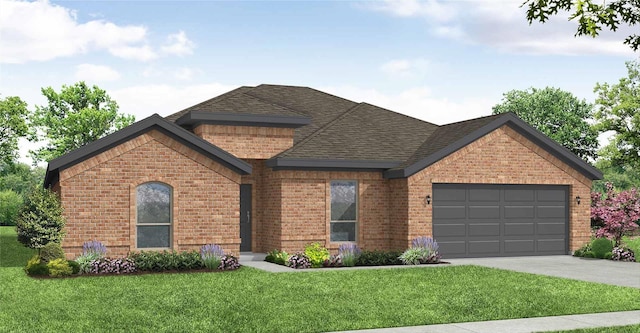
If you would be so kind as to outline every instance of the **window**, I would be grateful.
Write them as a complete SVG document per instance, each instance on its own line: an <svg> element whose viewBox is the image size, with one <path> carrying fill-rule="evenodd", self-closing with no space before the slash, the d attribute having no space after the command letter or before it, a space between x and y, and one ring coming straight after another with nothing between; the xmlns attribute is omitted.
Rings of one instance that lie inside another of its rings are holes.
<svg viewBox="0 0 640 333"><path fill-rule="evenodd" d="M172 190L170 186L162 183L146 183L138 186L136 191L137 209L137 248L171 248L172 201Z"/></svg>
<svg viewBox="0 0 640 333"><path fill-rule="evenodd" d="M330 241L335 242L349 241L356 242L357 216L357 181L331 181L331 211L330 234Z"/></svg>

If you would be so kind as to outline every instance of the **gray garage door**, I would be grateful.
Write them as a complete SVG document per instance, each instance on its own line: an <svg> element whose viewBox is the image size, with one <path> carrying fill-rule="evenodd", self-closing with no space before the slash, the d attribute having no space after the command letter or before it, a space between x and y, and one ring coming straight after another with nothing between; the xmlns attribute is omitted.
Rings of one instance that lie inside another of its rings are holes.
<svg viewBox="0 0 640 333"><path fill-rule="evenodd" d="M541 255L564 254L568 253L568 186L532 185L507 185L433 184L433 234L440 247L443 258Z"/></svg>

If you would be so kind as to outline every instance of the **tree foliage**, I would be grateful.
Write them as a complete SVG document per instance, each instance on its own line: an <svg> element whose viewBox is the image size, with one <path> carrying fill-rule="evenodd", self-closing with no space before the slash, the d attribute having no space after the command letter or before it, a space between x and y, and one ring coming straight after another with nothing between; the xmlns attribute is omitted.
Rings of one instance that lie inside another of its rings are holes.
<svg viewBox="0 0 640 333"><path fill-rule="evenodd" d="M22 163L0 163L0 190L11 190L20 194L21 195L25 195L33 186L42 186L45 172L44 168L40 167L30 167L29 165Z"/></svg>
<svg viewBox="0 0 640 333"><path fill-rule="evenodd" d="M593 111L592 105L583 100L580 100L572 94L557 88L547 87L543 89L530 88L526 90L512 90L504 94L501 103L493 106L493 114L513 112L526 122L571 151L582 159L595 159L598 146L597 133L585 120L592 117Z"/></svg>
<svg viewBox="0 0 640 333"><path fill-rule="evenodd" d="M607 191L605 195L598 192L592 192L591 216L592 220L601 221L602 227L596 231L596 237L607 237L612 238L615 242L615 246L619 246L622 238L625 234L635 231L639 227L637 223L640 221L640 193L634 188L630 190L618 192L614 191L614 187L611 183L607 183L606 186Z"/></svg>
<svg viewBox="0 0 640 333"><path fill-rule="evenodd" d="M27 104L18 97L12 96L0 100L0 160L10 164L17 156L16 152L18 151L18 139L27 135L28 127L26 120L28 115Z"/></svg>
<svg viewBox="0 0 640 333"><path fill-rule="evenodd" d="M32 190L26 197L22 209L20 210L16 225L18 237L18 241L30 248L39 249L51 242L57 243L61 243L64 236L64 230L65 220L62 215L63 209L56 194L53 192L40 186L36 186Z"/></svg>
<svg viewBox="0 0 640 333"><path fill-rule="evenodd" d="M47 106L37 106L31 118L33 129L31 140L36 141L44 139L48 142L46 146L31 152L32 157L37 161L49 161L66 153L114 132L133 123L135 117L118 113L118 106L105 91L96 86L89 87L82 81L70 86L63 85L59 93L49 87L41 89L48 102Z"/></svg>
<svg viewBox="0 0 640 333"><path fill-rule="evenodd" d="M626 62L628 77L621 78L617 84L610 85L606 83L602 84L597 84L594 90L598 96L596 100L597 109L594 115L596 122L595 128L601 132L614 131L615 134L610 144L602 149L600 153L601 157L610 161L614 165L640 168L640 61Z"/></svg>
<svg viewBox="0 0 640 333"><path fill-rule="evenodd" d="M637 0L616 0L606 1L584 0L526 0L522 6L526 6L527 10L527 19L530 24L534 21L545 22L552 16L556 15L560 12L570 12L569 20L577 19L578 27L575 36L580 36L585 35L593 37L597 37L603 28L615 31L621 26L628 25L630 28L640 22L640 2ZM625 38L624 43L629 45L636 52L640 46L640 36L636 34L632 34Z"/></svg>
<svg viewBox="0 0 640 333"><path fill-rule="evenodd" d="M21 195L11 190L4 190L0 192L0 225L15 225L18 214L21 207L23 203L23 200Z"/></svg>
<svg viewBox="0 0 640 333"><path fill-rule="evenodd" d="M640 167L624 166L613 164L609 160L599 159L594 166L603 172L603 180L597 180L593 182L592 191L603 193L607 193L606 184L611 183L617 190L627 190L633 188L640 188Z"/></svg>

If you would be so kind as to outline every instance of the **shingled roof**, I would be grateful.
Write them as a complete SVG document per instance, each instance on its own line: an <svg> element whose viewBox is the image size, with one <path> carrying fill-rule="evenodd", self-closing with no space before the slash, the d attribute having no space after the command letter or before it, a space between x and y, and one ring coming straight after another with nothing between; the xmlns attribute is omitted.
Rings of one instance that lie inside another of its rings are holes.
<svg viewBox="0 0 640 333"><path fill-rule="evenodd" d="M351 169L382 170L387 178L407 177L413 174L501 126L509 125L591 179L599 179L603 176L599 171L521 120L512 113L484 117L440 126L365 103L358 103L307 87L262 84L255 87L241 87L166 117L168 121L184 126L206 121L222 123L233 121L236 125L261 126L278 126L295 127L294 146L267 161L267 167L280 168Z"/></svg>

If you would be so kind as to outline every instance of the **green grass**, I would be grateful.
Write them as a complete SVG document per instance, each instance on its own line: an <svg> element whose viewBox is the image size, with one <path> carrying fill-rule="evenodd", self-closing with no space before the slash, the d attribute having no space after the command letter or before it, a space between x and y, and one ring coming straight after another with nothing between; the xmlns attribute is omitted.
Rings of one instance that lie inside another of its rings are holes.
<svg viewBox="0 0 640 333"><path fill-rule="evenodd" d="M571 330L563 331L557 331L549 332L545 331L545 333L636 333L640 332L640 325L630 325L626 326L604 327L582 329Z"/></svg>
<svg viewBox="0 0 640 333"><path fill-rule="evenodd" d="M636 262L640 262L640 237L636 237L632 239L631 237L627 236L623 236L622 241L622 243L628 247L634 252L635 256Z"/></svg>
<svg viewBox="0 0 640 333"><path fill-rule="evenodd" d="M28 259L31 258L36 251L25 247L17 241L15 226L0 226L0 267L24 267Z"/></svg>
<svg viewBox="0 0 640 333"><path fill-rule="evenodd" d="M57 331L154 332L314 332L504 319L640 309L640 289L620 287L472 266L447 266L398 269L321 271L300 273L269 273L246 267L237 271L218 273L161 274L53 279L36 279L25 276L20 263L0 268L0 331L21 332ZM25 262L32 254L11 243L8 237L2 239L2 258L17 257L8 262ZM1 229L4 236L12 233Z"/></svg>

